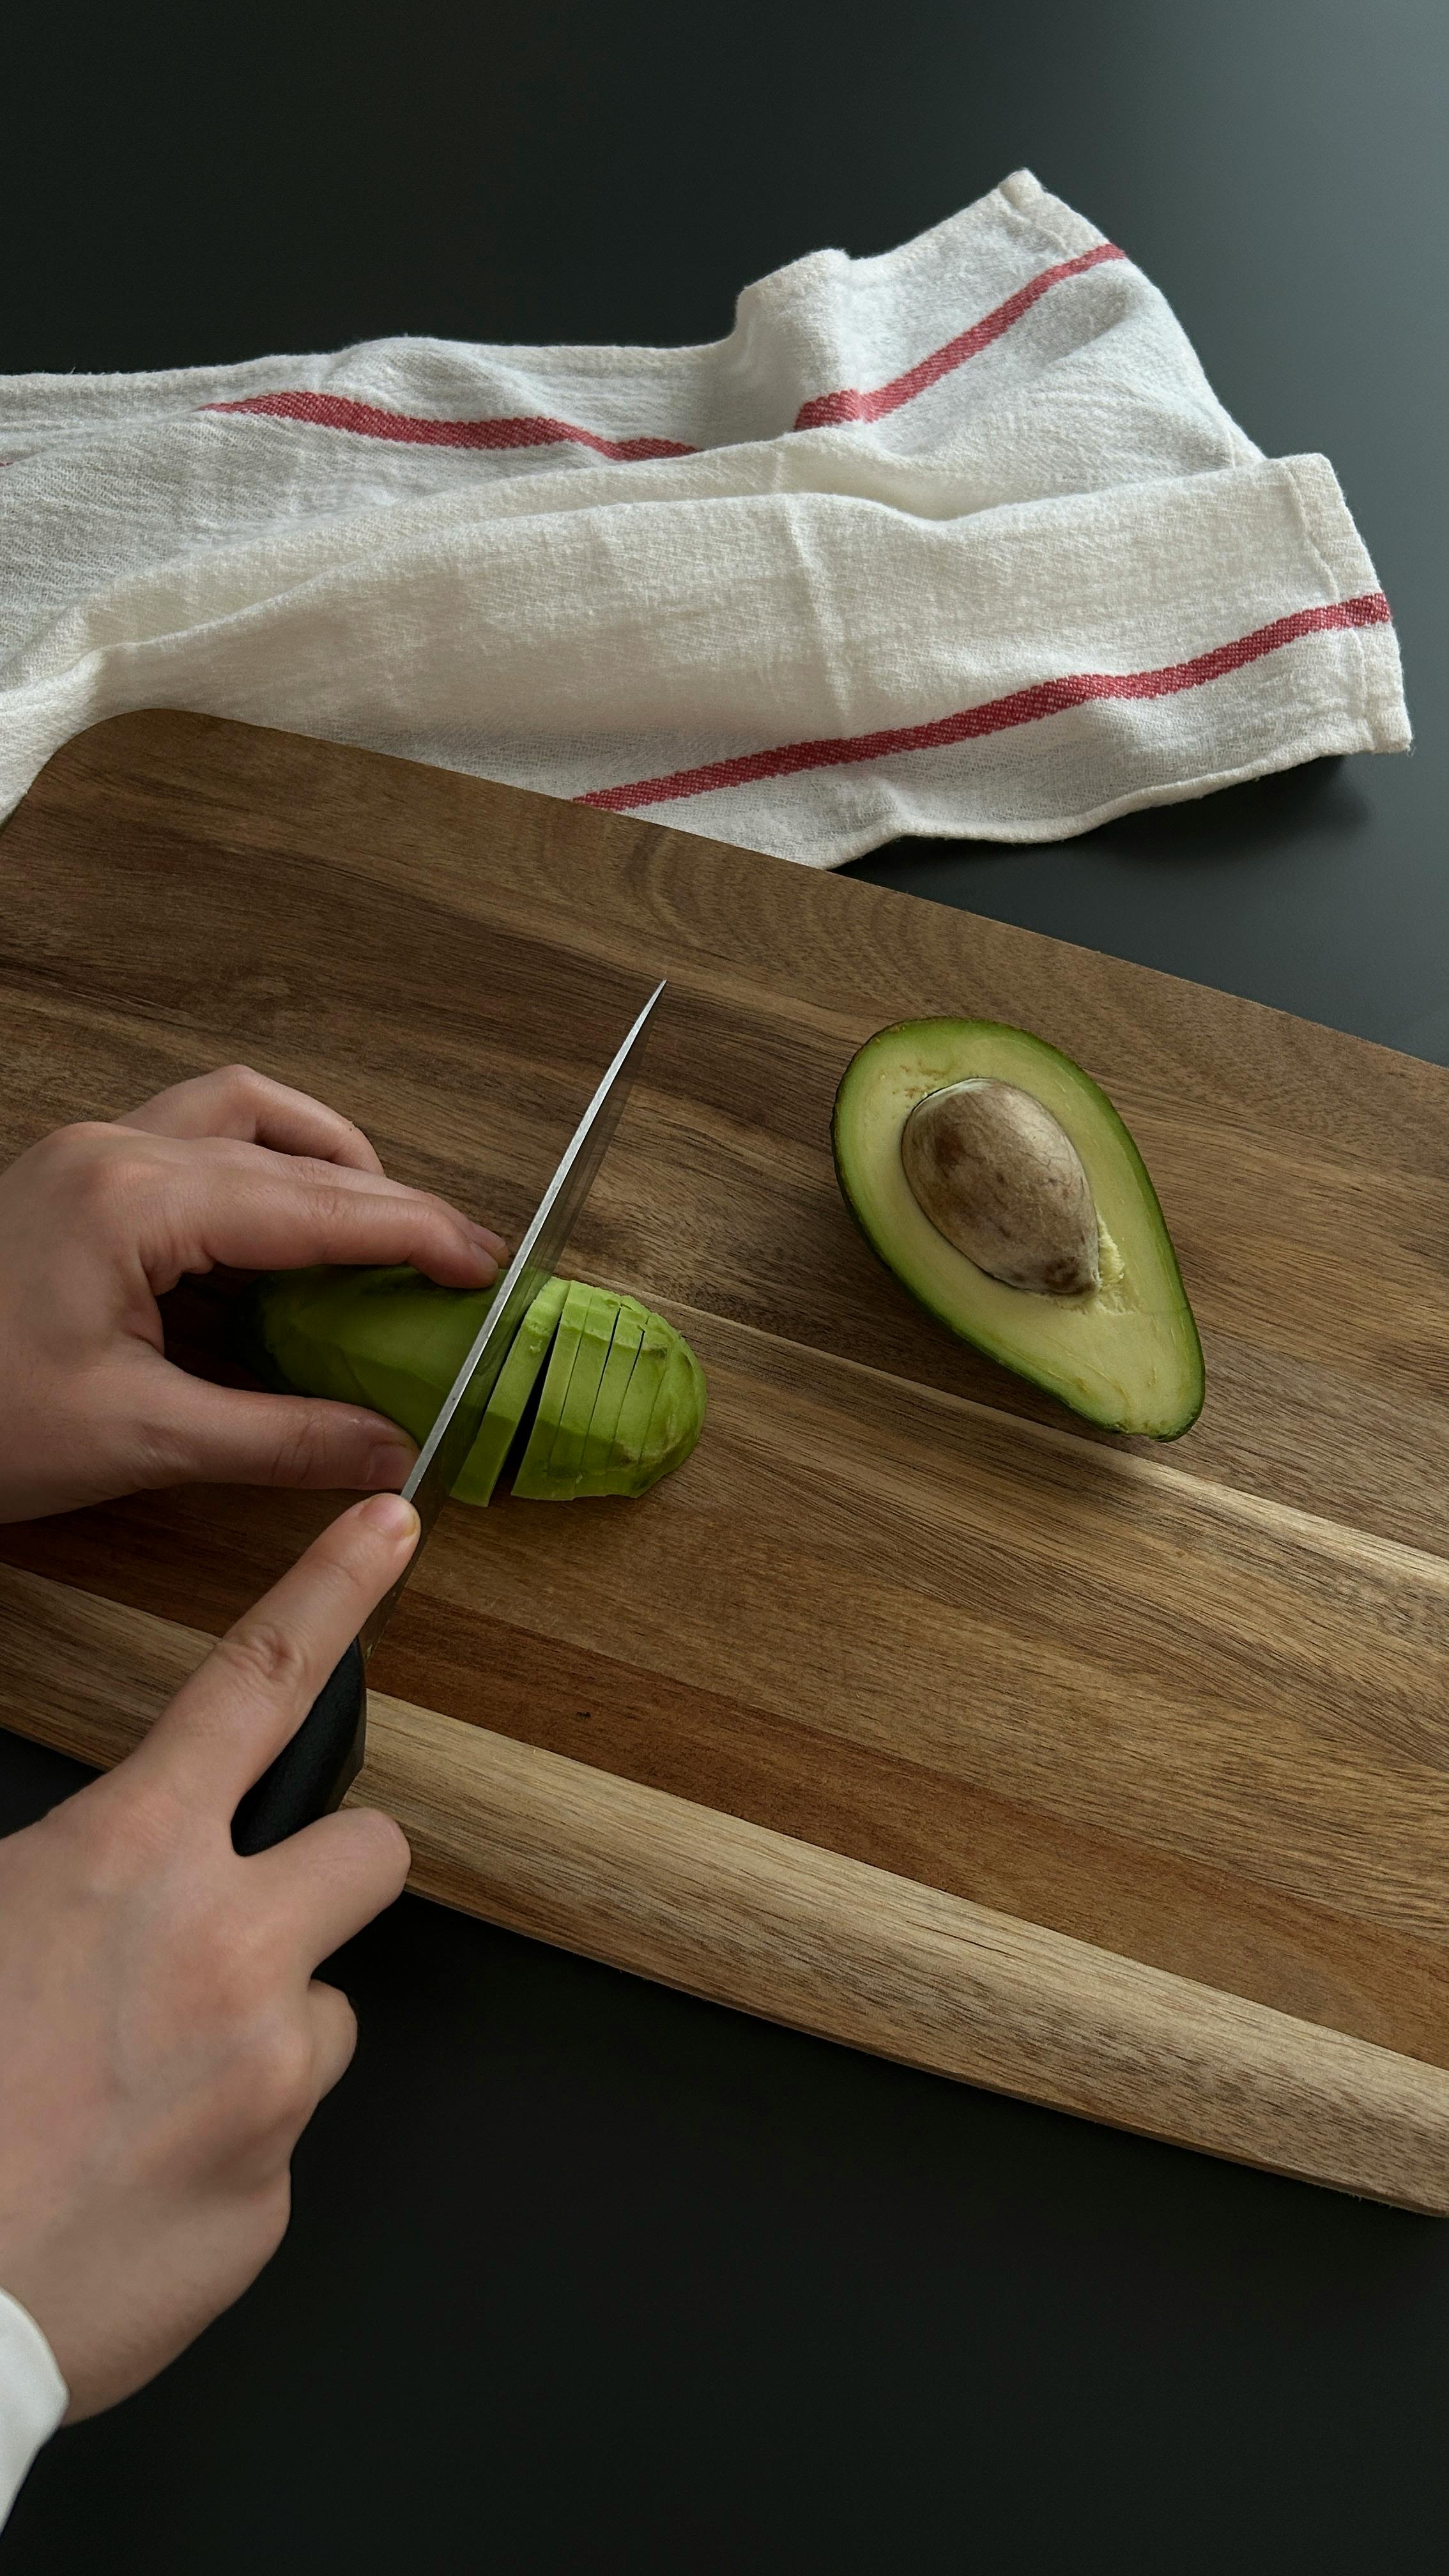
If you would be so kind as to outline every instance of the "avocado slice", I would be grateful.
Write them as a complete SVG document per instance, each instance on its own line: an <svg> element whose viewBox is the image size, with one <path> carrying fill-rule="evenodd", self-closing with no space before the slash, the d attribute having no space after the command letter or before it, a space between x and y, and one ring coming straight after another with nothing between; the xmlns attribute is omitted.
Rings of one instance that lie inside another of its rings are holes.
<svg viewBox="0 0 1449 2576"><path fill-rule="evenodd" d="M490 1499L537 1380L550 1351L561 1318L568 1282L552 1277L533 1300L517 1330L467 1460L453 1488L454 1499L485 1506Z"/></svg>
<svg viewBox="0 0 1449 2576"><path fill-rule="evenodd" d="M1201 1342L1155 1191L1131 1135L1104 1093L1072 1059L1025 1030L983 1020L933 1018L897 1024L879 1031L851 1060L836 1096L832 1133L837 1176L847 1204L875 1252L913 1296L952 1331L1088 1419L1113 1430L1171 1440L1191 1427L1204 1401ZM1100 1232L1098 1285L1071 1295L1041 1294L994 1277L945 1238L918 1203L902 1160L902 1131L917 1102L957 1084L1010 1084L1040 1103L1065 1133L1086 1173Z"/></svg>
<svg viewBox="0 0 1449 2576"><path fill-rule="evenodd" d="M580 1469L585 1442L618 1321L619 1299L607 1291L593 1289L580 1328L580 1343L549 1456L548 1472L551 1483L572 1483Z"/></svg>
<svg viewBox="0 0 1449 2576"><path fill-rule="evenodd" d="M592 1414L586 1430L578 1471L582 1491L585 1479L607 1471L621 1410L638 1356L649 1312L637 1301L625 1294L617 1299L618 1311L614 1334Z"/></svg>
<svg viewBox="0 0 1449 2576"><path fill-rule="evenodd" d="M550 1472L551 1452L562 1417L573 1372L583 1346L585 1326L597 1292L585 1283L569 1282L532 1429L511 1489L519 1497L533 1499L570 1500L573 1485L555 1481Z"/></svg>
<svg viewBox="0 0 1449 2576"><path fill-rule="evenodd" d="M705 1384L701 1368L688 1343L676 1335L675 1347L669 1354L643 1440L638 1466L627 1490L633 1496L641 1495L681 1464L694 1447L702 1427L705 1407Z"/></svg>
<svg viewBox="0 0 1449 2576"><path fill-rule="evenodd" d="M678 1337L665 1318L646 1310L637 1354L621 1402L609 1449L603 1465L592 1473L582 1490L599 1496L634 1492L635 1480L647 1451L647 1436L656 1400Z"/></svg>

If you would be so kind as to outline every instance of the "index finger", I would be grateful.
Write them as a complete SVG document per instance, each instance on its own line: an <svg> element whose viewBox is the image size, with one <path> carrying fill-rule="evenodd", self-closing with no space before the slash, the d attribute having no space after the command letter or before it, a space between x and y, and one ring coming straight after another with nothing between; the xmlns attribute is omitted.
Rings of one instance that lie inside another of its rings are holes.
<svg viewBox="0 0 1449 2576"><path fill-rule="evenodd" d="M260 1074L248 1066L235 1063L167 1088L114 1122L119 1125L182 1139L216 1137L257 1144L285 1153L312 1157L346 1168L380 1175L384 1167L369 1140L354 1123L312 1096Z"/></svg>
<svg viewBox="0 0 1449 2576"><path fill-rule="evenodd" d="M170 1795L228 1825L240 1799L294 1735L331 1671L405 1565L418 1540L419 1518L411 1505L391 1493L374 1495L331 1524L271 1591L232 1627L164 1711L130 1761L132 1779L166 1789Z"/></svg>
<svg viewBox="0 0 1449 2576"><path fill-rule="evenodd" d="M349 1265L410 1264L441 1285L474 1288L489 1284L497 1274L500 1239L439 1198L378 1176L337 1171L322 1163L276 1155L257 1148L214 1142L200 1147L185 1206L177 1212L185 1246L182 1268L293 1269L320 1263ZM166 1210L168 1245L175 1240L177 1220Z"/></svg>

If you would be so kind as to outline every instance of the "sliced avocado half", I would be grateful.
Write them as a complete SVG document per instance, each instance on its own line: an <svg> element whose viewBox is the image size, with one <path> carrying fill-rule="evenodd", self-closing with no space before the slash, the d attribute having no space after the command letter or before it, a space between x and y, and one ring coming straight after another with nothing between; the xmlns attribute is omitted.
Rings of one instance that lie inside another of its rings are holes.
<svg viewBox="0 0 1449 2576"><path fill-rule="evenodd" d="M1171 1439L1187 1430L1201 1411L1205 1379L1199 1336L1153 1185L1130 1134L1105 1094L1071 1058L1024 1030L988 1021L934 1017L884 1028L858 1051L839 1086L833 1118L834 1161L844 1198L874 1251L918 1301L955 1333L1087 1418L1114 1431ZM1065 1132L1086 1174L1100 1229L1100 1282L1079 1294L1046 1294L1009 1284L978 1266L939 1230L917 1200L902 1160L902 1132L917 1103L958 1084L1011 1085L1040 1103Z"/></svg>
<svg viewBox="0 0 1449 2576"><path fill-rule="evenodd" d="M642 1491L689 1455L704 1415L704 1375L676 1328L628 1296L555 1277L540 1290L516 1331L471 1452L453 1488L457 1499L483 1505L516 1460L513 1491L525 1499L569 1500L583 1495L626 1496ZM421 1442L485 1315L494 1291L461 1292L438 1287L408 1268L288 1271L261 1278L238 1303L234 1319L239 1356L275 1387L380 1409ZM667 1381L671 1404L656 1412Z"/></svg>

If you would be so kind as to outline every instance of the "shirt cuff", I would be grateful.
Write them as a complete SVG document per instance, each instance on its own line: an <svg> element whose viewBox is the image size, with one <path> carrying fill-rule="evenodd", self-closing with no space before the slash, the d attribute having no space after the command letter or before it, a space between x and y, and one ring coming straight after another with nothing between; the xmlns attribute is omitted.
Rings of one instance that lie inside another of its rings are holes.
<svg viewBox="0 0 1449 2576"><path fill-rule="evenodd" d="M37 2453L62 2420L69 2403L69 2393L45 2335L24 2307L0 2288L0 2527L4 2522Z"/></svg>

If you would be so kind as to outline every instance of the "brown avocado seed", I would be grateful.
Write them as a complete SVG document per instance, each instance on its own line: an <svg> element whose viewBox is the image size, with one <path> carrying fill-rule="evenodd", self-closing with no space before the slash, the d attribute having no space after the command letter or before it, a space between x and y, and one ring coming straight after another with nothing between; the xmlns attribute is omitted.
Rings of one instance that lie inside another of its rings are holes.
<svg viewBox="0 0 1449 2576"><path fill-rule="evenodd" d="M1099 1227L1090 1185L1074 1144L1058 1121L1031 1093L1003 1081L975 1077L927 1094L915 1104L902 1129L900 1152L906 1179L925 1216L948 1241L981 1269L1012 1287L1062 1297L1096 1290L1100 1283Z"/></svg>

